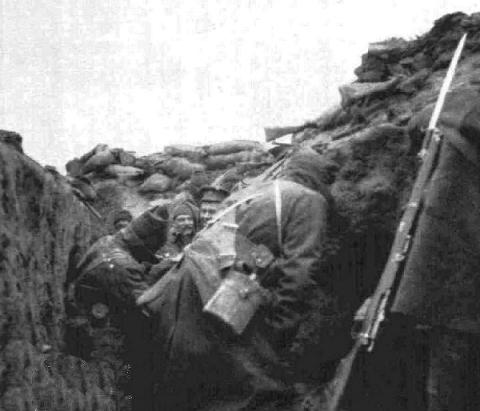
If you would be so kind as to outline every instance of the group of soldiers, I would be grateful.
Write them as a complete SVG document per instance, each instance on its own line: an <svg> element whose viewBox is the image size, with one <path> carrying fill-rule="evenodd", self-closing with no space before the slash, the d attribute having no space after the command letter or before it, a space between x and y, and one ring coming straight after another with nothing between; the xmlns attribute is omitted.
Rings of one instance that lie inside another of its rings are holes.
<svg viewBox="0 0 480 411"><path fill-rule="evenodd" d="M78 304L88 308L103 303L126 335L132 366L134 410L194 410L287 409L295 396L293 382L288 379L289 348L302 321L308 313L312 291L320 284L327 284L329 280L319 272L331 199L327 185L323 181L325 174L323 159L313 149L302 149L290 158L277 180L261 182L230 194L221 188L209 186L201 190L200 205L189 199L169 206L157 206L132 219L123 211L113 219L118 232L97 240L78 264L78 276L75 282L75 296ZM238 310L217 294L226 280L242 278L242 287L250 287L251 294L243 295L244 289L239 289L240 303L248 305L240 332L222 316ZM206 307L214 309L226 301L228 306L220 308L220 313L209 313Z"/></svg>
<svg viewBox="0 0 480 411"><path fill-rule="evenodd" d="M126 337L132 371L133 410L297 410L300 393L296 378L291 372L297 360L291 349L300 328L309 318L315 297L317 307L325 307L337 297L329 273L321 269L328 237L328 230L335 207L328 184L327 160L311 149L300 148L290 157L275 180L260 181L232 193L213 187L204 187L197 203L192 199L151 209L132 219L123 212L114 220L119 231L96 241L77 266L78 276L74 284L76 301L87 313L101 301ZM364 372L361 378L370 379L361 393L368 409L429 410L476 410L480 404L477 386L480 367L480 351L478 347L478 268L480 216L476 201L480 201L479 167L480 105L477 92L449 96L444 120L439 125L445 140L423 196L423 205L395 297L389 305L389 321L384 330L385 338L379 339L373 378ZM337 349L331 331L325 328L326 345L333 350L325 365L339 364L348 351ZM414 118L409 129L413 147L425 122ZM328 410L361 410L355 402L344 408L317 408ZM392 389L395 371L400 377L400 393ZM390 334L392 341L387 355L381 354Z"/></svg>

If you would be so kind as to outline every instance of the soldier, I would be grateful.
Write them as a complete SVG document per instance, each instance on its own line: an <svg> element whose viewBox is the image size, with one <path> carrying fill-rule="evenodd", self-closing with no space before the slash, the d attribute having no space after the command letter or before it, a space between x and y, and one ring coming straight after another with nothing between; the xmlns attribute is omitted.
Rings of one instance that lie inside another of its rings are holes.
<svg viewBox="0 0 480 411"><path fill-rule="evenodd" d="M152 267L149 273L149 278L148 282L152 284L162 276L172 267L180 261L184 248L190 243L197 232L199 223L199 213L198 208L188 201L184 201L171 207L170 219L171 225L169 231L167 240L165 244L159 251L157 255L161 261Z"/></svg>
<svg viewBox="0 0 480 411"><path fill-rule="evenodd" d="M135 411L146 411L152 409L152 369L150 324L147 317L139 310L135 303L136 298L147 288L147 266L158 261L154 255L155 251L165 243L168 221L168 213L165 207L157 207L144 213L132 221L129 225L113 235L103 237L93 244L77 266L78 276L74 283L74 291L77 304L88 314L92 313L94 318L101 318L108 314L109 319L126 335L126 344L130 362L132 363L133 407Z"/></svg>
<svg viewBox="0 0 480 411"><path fill-rule="evenodd" d="M226 210L208 227L201 231L185 251L183 260L136 301L149 311L156 326L156 345L162 352L162 374L158 380L156 403L161 410L239 410L282 409L289 406L294 394L293 386L286 370L289 360L290 347L300 325L308 314L313 291L322 286L321 298L330 298L328 285L331 279L319 272L326 231L327 217L331 203L328 189L322 181L324 172L322 158L312 150L302 150L291 158L278 182L265 182L237 193L229 199ZM222 279L233 275L245 280L252 272L257 275L256 287L259 307L244 329L234 332L235 326L210 315L223 284Z"/></svg>
<svg viewBox="0 0 480 411"><path fill-rule="evenodd" d="M112 222L115 233L123 228L124 228L133 220L133 216L132 215L128 210L122 209L121 210L115 211L113 215L113 220Z"/></svg>
<svg viewBox="0 0 480 411"><path fill-rule="evenodd" d="M229 193L228 191L222 188L214 186L204 186L201 190L200 213L200 221L202 229L206 225L219 210L221 208L221 204L224 199L228 197Z"/></svg>

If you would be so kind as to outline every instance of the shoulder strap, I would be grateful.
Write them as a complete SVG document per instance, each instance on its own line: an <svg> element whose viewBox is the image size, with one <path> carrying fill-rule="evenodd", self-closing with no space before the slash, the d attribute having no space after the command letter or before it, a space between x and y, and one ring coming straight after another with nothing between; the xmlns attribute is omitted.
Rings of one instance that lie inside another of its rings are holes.
<svg viewBox="0 0 480 411"><path fill-rule="evenodd" d="M282 209L281 194L279 180L274 180L275 201L276 221L278 242L281 249L283 243L282 238L282 220L281 207Z"/></svg>
<svg viewBox="0 0 480 411"><path fill-rule="evenodd" d="M261 195L261 193L255 193L246 197L235 202L222 211L217 214L207 225L205 228L209 227L215 223L236 208L244 203L245 203Z"/></svg>

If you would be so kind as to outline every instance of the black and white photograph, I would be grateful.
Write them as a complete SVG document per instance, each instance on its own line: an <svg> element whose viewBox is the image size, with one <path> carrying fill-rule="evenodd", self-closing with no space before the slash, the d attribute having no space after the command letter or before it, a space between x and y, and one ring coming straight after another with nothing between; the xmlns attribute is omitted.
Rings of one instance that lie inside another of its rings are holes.
<svg viewBox="0 0 480 411"><path fill-rule="evenodd" d="M480 2L471 0L0 0L0 411L480 411Z"/></svg>

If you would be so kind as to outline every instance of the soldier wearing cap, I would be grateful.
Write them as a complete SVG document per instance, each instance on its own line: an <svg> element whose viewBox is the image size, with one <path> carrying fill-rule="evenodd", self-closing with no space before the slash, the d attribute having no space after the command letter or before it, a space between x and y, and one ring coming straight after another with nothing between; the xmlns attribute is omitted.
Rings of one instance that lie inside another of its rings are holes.
<svg viewBox="0 0 480 411"><path fill-rule="evenodd" d="M161 261L152 267L149 273L149 283L154 283L181 259L183 249L190 244L198 229L199 223L199 209L189 201L185 201L174 205L171 209L170 216L170 227L166 243L159 251L157 255Z"/></svg>
<svg viewBox="0 0 480 411"><path fill-rule="evenodd" d="M154 409L151 397L152 393L151 344L149 320L135 304L135 300L147 287L147 267L159 261L154 254L166 241L168 225L168 213L166 207L156 207L145 212L135 219L126 227L114 234L103 237L93 244L77 266L78 276L72 288L78 310L94 322L100 320L115 325L126 337L125 342L128 360L132 366L132 378L133 410L146 411Z"/></svg>
<svg viewBox="0 0 480 411"><path fill-rule="evenodd" d="M221 187L211 186L204 186L201 190L200 215L200 222L202 229L206 225L221 208L221 204L225 198L229 196L229 192Z"/></svg>
<svg viewBox="0 0 480 411"><path fill-rule="evenodd" d="M122 210L115 211L113 215L113 219L112 224L113 222L114 231L116 232L124 228L133 220L133 216L132 215L129 211L125 209L120 209Z"/></svg>

